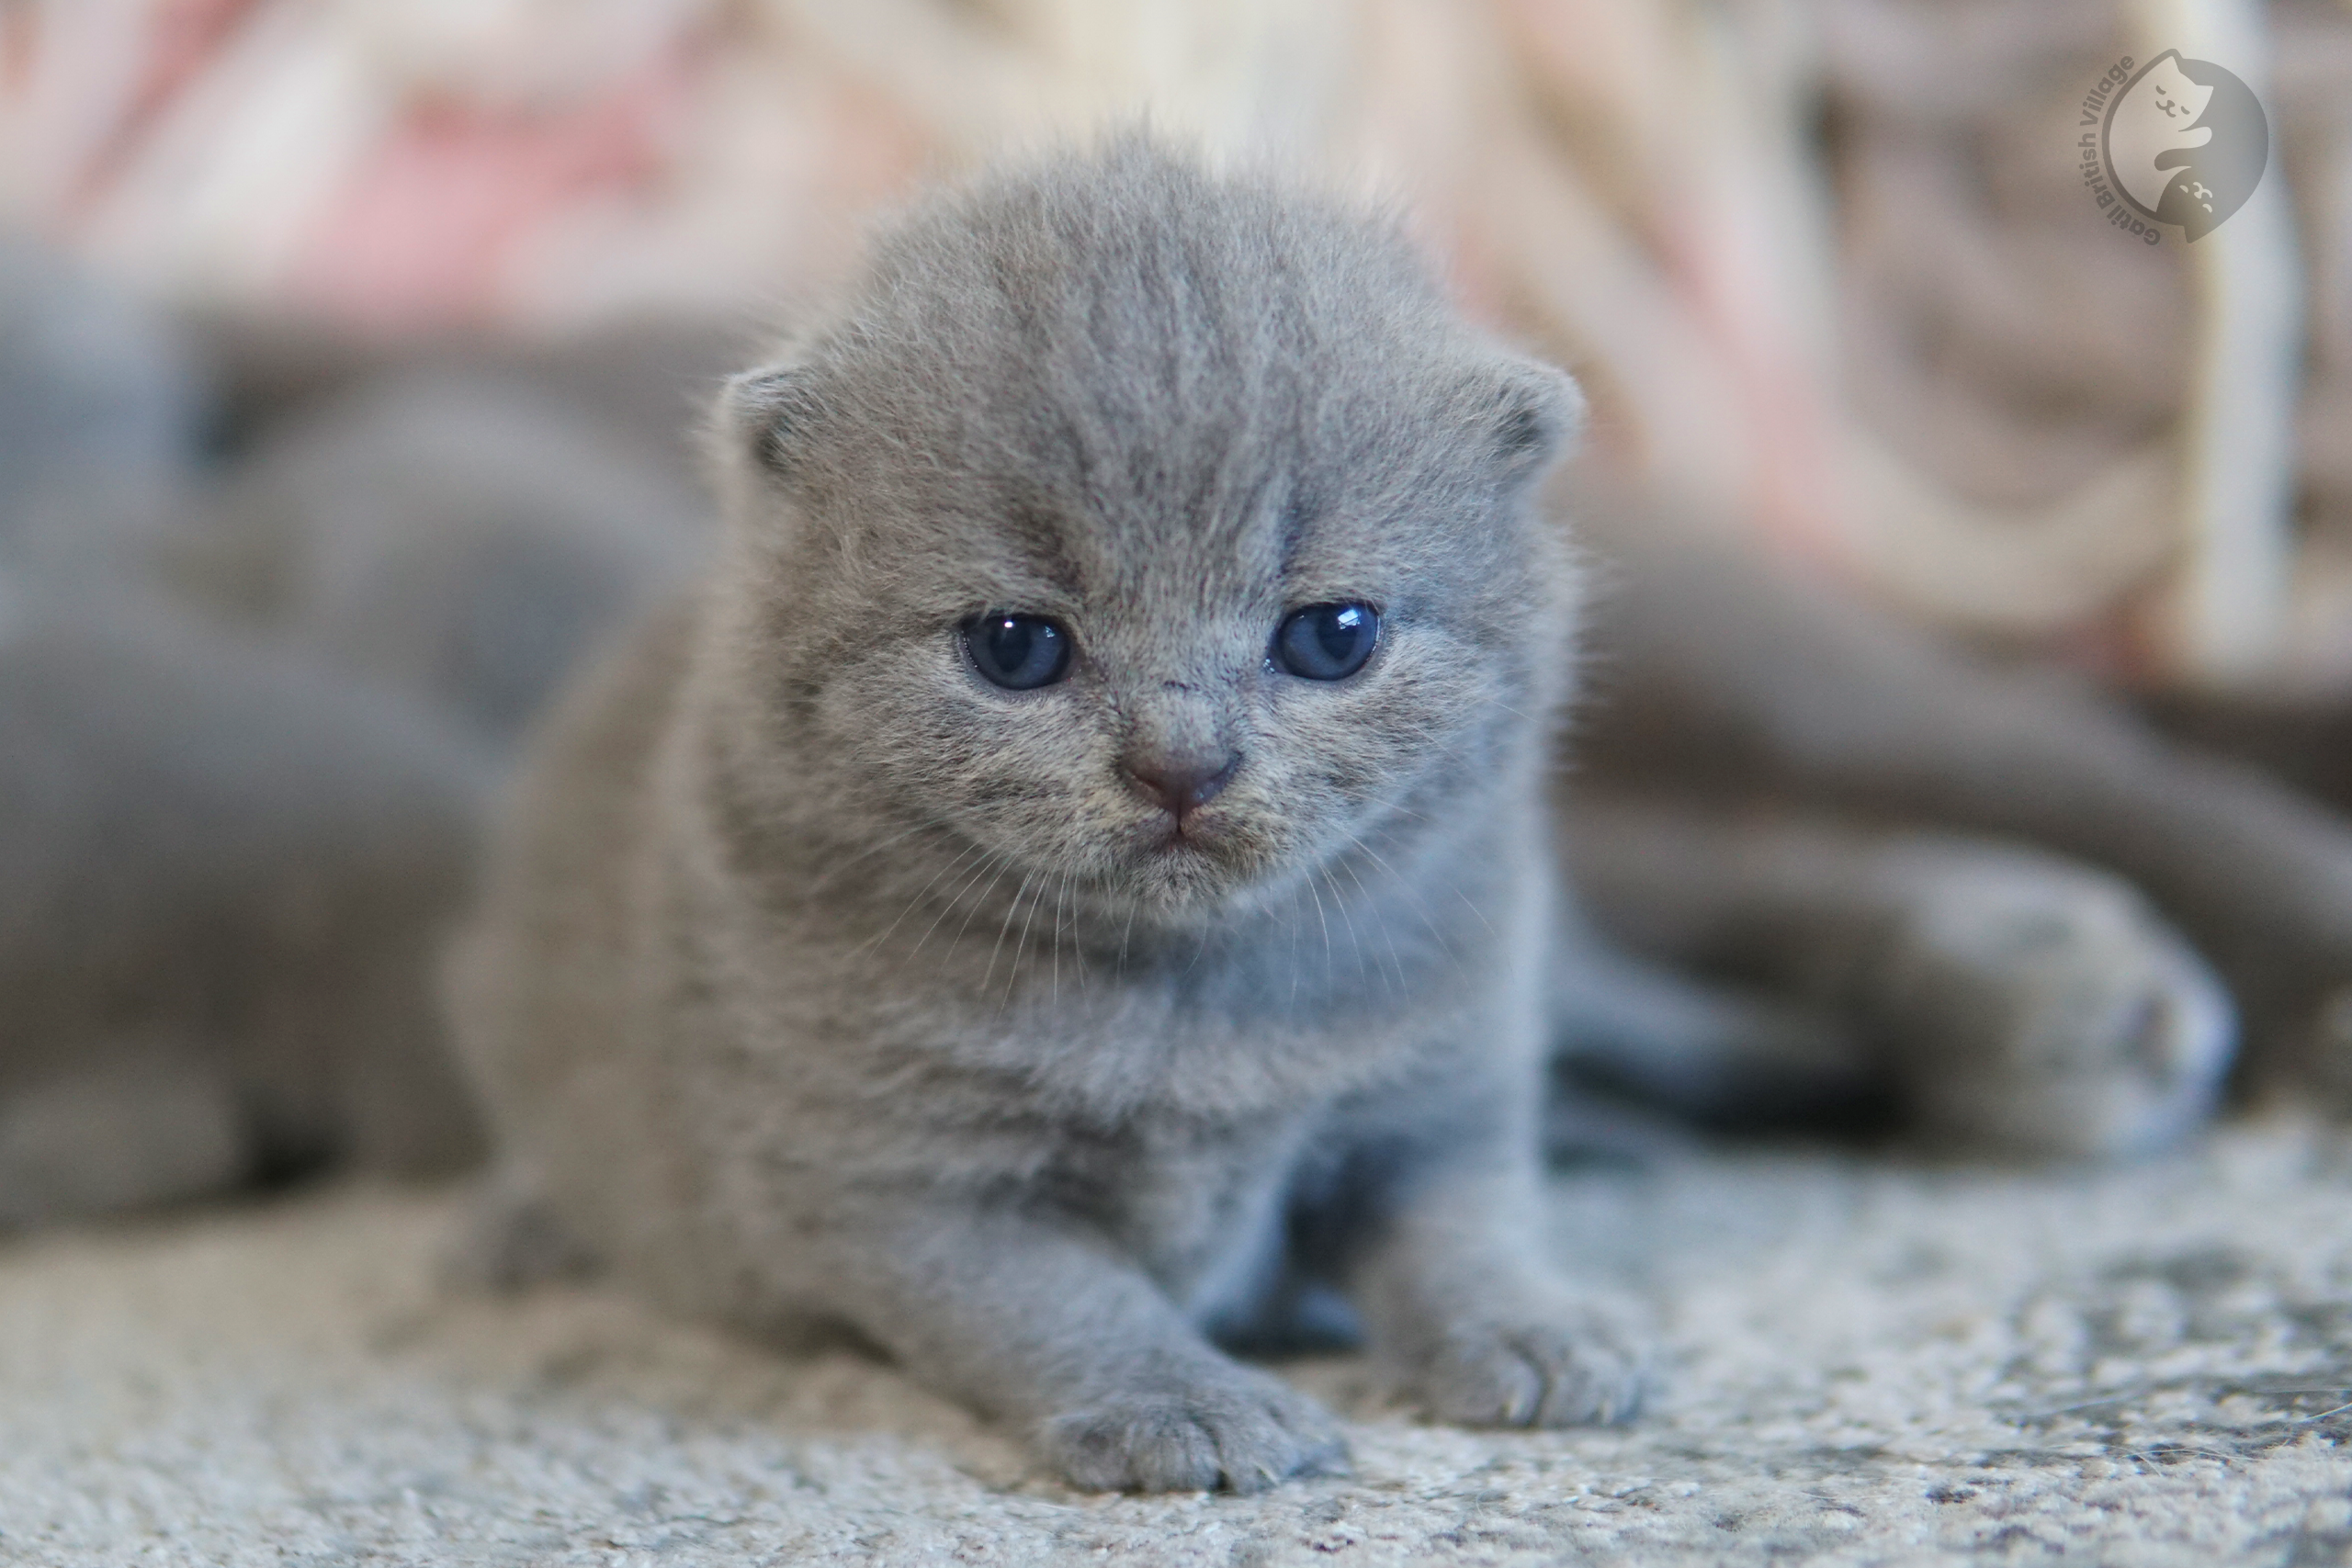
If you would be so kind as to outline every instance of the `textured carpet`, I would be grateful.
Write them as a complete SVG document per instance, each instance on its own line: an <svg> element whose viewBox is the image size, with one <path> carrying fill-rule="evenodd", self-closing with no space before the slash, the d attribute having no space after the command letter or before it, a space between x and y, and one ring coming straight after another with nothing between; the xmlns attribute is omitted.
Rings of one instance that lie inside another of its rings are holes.
<svg viewBox="0 0 2352 1568"><path fill-rule="evenodd" d="M503 1303L440 1294L431 1265L450 1206L437 1196L338 1190L258 1210L20 1243L0 1252L0 1562L189 1563L1803 1563L2017 1562L2338 1564L2352 1559L2352 1143L2340 1134L2275 1122L2227 1130L2180 1157L2132 1169L2038 1176L1800 1153L1734 1154L1559 1180L1555 1235L1562 1253L1657 1300L1670 1349L1671 1385L1653 1415L1626 1431L1495 1436L1427 1427L1381 1407L1358 1363L1329 1360L1289 1371L1351 1416L1357 1472L1250 1497L1076 1495L1038 1475L1014 1444L881 1367L845 1354L802 1361L651 1318L613 1295L571 1289Z"/></svg>

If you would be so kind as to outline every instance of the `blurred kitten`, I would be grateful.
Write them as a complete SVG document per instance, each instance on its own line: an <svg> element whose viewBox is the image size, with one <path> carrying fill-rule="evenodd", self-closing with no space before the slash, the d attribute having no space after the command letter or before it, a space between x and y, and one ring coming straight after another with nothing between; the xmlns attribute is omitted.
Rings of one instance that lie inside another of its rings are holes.
<svg viewBox="0 0 2352 1568"><path fill-rule="evenodd" d="M447 1052L428 976L469 879L481 807L507 742L580 655L686 570L699 545L693 495L548 390L425 367L388 377L368 361L362 385L271 422L220 483L207 459L216 434L239 414L207 397L208 362L171 326L36 247L0 237L0 1231L215 1195L253 1180L334 1167L408 1173L445 1172L479 1157L478 1124Z"/></svg>
<svg viewBox="0 0 2352 1568"><path fill-rule="evenodd" d="M475 1156L476 1133L423 982L444 920L467 889L477 808L491 777L480 756L418 705L311 667L277 649L203 628L152 596L60 593L52 583L0 631L0 1230L210 1195L254 1179L340 1162L385 1172L446 1171Z"/></svg>
<svg viewBox="0 0 2352 1568"><path fill-rule="evenodd" d="M577 664L642 607L674 591L707 554L707 502L628 437L552 388L514 371L420 365L366 374L356 385L311 398L260 433L211 498L203 527L184 532L168 562L175 585L234 619L269 630L334 668L412 693L501 750L513 744Z"/></svg>

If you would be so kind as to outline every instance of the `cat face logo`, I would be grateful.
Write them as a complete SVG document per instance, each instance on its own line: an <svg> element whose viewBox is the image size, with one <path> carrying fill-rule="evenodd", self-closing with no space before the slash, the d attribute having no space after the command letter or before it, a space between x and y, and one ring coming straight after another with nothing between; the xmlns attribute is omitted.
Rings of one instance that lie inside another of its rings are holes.
<svg viewBox="0 0 2352 1568"><path fill-rule="evenodd" d="M2181 228L2192 243L2230 217L2250 197L2265 172L2270 142L2266 114L2252 90L2235 74L2209 62L2186 59L2170 50L2142 67L2109 100L2099 135L2104 171L2116 196L2143 219Z"/></svg>

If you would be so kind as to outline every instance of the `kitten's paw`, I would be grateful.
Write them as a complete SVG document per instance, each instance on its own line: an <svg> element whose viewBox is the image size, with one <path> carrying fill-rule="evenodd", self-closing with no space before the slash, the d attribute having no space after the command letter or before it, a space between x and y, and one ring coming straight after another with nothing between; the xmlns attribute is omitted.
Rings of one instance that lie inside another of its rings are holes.
<svg viewBox="0 0 2352 1568"><path fill-rule="evenodd" d="M1270 1375L1238 1366L1184 1385L1118 1393L1046 1420L1039 1437L1044 1454L1074 1485L1090 1490L1162 1491L1224 1489L1252 1494L1294 1475L1345 1473L1348 1450L1334 1420L1314 1402Z"/></svg>
<svg viewBox="0 0 2352 1568"><path fill-rule="evenodd" d="M1404 1392L1434 1418L1467 1427L1553 1427L1621 1423L1637 1414L1650 1383L1646 1352L1622 1314L1574 1302L1509 1319L1478 1319L1450 1325L1440 1333L1405 1380Z"/></svg>
<svg viewBox="0 0 2352 1568"><path fill-rule="evenodd" d="M2236 1045L2236 1020L2229 997L2203 961L2129 885L2101 873L2037 857L1974 849L1919 856L1906 869L1908 908L1871 982L1875 1019L1889 1037L1895 1070L1924 1124L1938 1134L2027 1154L2068 1156L2124 1155L2152 1149L2185 1134L2211 1111Z"/></svg>
<svg viewBox="0 0 2352 1568"><path fill-rule="evenodd" d="M503 1168L484 1179L470 1196L443 1249L440 1263L443 1280L462 1289L503 1292L588 1275L595 1270L594 1256L566 1226L531 1180Z"/></svg>

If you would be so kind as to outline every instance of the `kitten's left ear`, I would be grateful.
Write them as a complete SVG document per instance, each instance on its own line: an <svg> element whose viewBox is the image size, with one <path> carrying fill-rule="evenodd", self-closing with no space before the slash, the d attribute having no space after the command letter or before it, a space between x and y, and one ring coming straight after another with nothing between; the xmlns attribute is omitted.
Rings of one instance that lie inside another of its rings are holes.
<svg viewBox="0 0 2352 1568"><path fill-rule="evenodd" d="M1535 361L1513 359L1502 366L1488 425L1492 451L1508 484L1519 484L1539 476L1570 449L1584 427L1588 403L1577 383L1565 372Z"/></svg>
<svg viewBox="0 0 2352 1568"><path fill-rule="evenodd" d="M778 478L791 478L799 438L813 419L816 408L806 373L798 366L781 365L741 373L727 380L718 403L718 439L729 449L749 454L761 469Z"/></svg>

